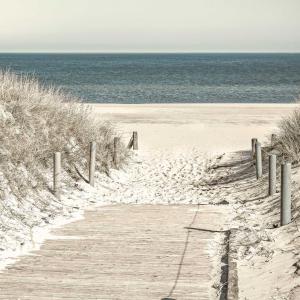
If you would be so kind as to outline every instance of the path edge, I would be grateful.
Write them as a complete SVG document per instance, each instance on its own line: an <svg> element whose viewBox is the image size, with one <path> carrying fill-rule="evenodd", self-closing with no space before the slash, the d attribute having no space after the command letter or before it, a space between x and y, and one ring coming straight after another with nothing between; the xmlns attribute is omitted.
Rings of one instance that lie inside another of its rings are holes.
<svg viewBox="0 0 300 300"><path fill-rule="evenodd" d="M235 300L239 299L238 277L237 262L236 257L237 259L237 251L235 246L234 248L234 241L236 237L236 231L238 230L232 229L231 229L229 233L228 246L228 274L227 295L227 300Z"/></svg>

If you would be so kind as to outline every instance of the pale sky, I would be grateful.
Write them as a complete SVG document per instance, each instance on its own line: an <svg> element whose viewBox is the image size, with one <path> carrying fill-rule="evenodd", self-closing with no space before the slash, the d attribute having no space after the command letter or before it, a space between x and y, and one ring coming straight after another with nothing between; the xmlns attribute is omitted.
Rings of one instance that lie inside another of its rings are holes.
<svg viewBox="0 0 300 300"><path fill-rule="evenodd" d="M300 0L0 0L0 52L16 51L25 52L39 51L46 52L50 51L59 52L91 52L132 51L183 52L187 51L204 52L264 51L277 52L300 52Z"/></svg>

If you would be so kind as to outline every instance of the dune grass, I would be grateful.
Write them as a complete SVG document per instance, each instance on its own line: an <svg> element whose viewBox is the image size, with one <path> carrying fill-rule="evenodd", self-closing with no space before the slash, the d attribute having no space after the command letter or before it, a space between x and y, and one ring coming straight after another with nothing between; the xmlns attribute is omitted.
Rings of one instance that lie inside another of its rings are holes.
<svg viewBox="0 0 300 300"><path fill-rule="evenodd" d="M59 150L62 154L64 170L68 173L70 178L78 177L76 168L85 173L87 169L87 164L89 141L97 141L97 169L102 172L107 171L113 166L112 156L113 152L113 139L115 135L112 127L108 124L92 118L90 110L84 105L79 103L78 99L64 93L58 89L43 86L34 78L27 76L20 76L8 71L0 71L0 170L2 185L0 189L0 198L5 191L4 185L9 187L9 192L18 198L24 197L31 189L46 189L49 184L49 174L51 174L53 153ZM125 147L121 144L119 156L121 165L127 156Z"/></svg>
<svg viewBox="0 0 300 300"><path fill-rule="evenodd" d="M275 143L275 148L280 151L285 158L293 162L300 162L300 107L295 109L290 115L286 117L281 120L278 126L278 132L277 137Z"/></svg>

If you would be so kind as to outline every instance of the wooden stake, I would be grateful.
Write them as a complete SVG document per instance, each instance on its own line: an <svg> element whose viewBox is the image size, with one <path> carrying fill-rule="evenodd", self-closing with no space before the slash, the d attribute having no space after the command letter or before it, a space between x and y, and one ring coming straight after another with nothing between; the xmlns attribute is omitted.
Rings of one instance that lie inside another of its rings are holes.
<svg viewBox="0 0 300 300"><path fill-rule="evenodd" d="M281 165L281 209L280 222L281 226L285 225L291 222L291 163L285 163Z"/></svg>
<svg viewBox="0 0 300 300"><path fill-rule="evenodd" d="M257 179L261 178L262 176L262 159L261 144L258 142L255 143L255 148L256 164L256 175Z"/></svg>
<svg viewBox="0 0 300 300"><path fill-rule="evenodd" d="M59 152L55 152L53 158L54 162L53 175L53 187L54 195L58 198L60 198L61 194L61 153Z"/></svg>
<svg viewBox="0 0 300 300"><path fill-rule="evenodd" d="M115 137L114 139L114 143L113 160L114 164L117 169L119 166L119 153L120 139L119 137Z"/></svg>
<svg viewBox="0 0 300 300"><path fill-rule="evenodd" d="M255 154L255 145L257 141L257 138L253 138L252 137L251 142L252 155L254 158Z"/></svg>
<svg viewBox="0 0 300 300"><path fill-rule="evenodd" d="M277 139L277 135L276 134L272 134L271 137L271 147L274 147Z"/></svg>
<svg viewBox="0 0 300 300"><path fill-rule="evenodd" d="M133 147L133 135L132 135L128 144L127 148L130 149Z"/></svg>
<svg viewBox="0 0 300 300"><path fill-rule="evenodd" d="M138 150L138 135L137 131L134 131L133 134L133 150Z"/></svg>
<svg viewBox="0 0 300 300"><path fill-rule="evenodd" d="M96 142L92 141L94 142L90 142L90 146L89 161L89 184L92 186L94 186L95 179L94 178L95 174L96 156Z"/></svg>
<svg viewBox="0 0 300 300"><path fill-rule="evenodd" d="M273 155L269 155L269 196L271 196L275 194L276 192L276 155L272 154Z"/></svg>

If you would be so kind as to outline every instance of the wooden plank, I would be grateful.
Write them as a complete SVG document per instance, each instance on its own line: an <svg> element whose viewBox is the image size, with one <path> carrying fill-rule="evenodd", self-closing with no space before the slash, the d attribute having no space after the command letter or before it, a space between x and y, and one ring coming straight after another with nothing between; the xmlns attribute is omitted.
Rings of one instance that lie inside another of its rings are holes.
<svg viewBox="0 0 300 300"><path fill-rule="evenodd" d="M60 229L55 230L52 234L59 235L60 239L46 241L39 251L34 252L32 256L26 256L0 274L0 299L30 299L34 300L53 299L159 299L167 298L180 299L209 299L213 291L211 279L216 272L214 262L217 258L211 252L211 246L218 247L214 240L219 233L204 232L184 229L193 222L193 227L216 229L225 224L225 213L224 208L187 205L176 206L154 205L117 205L99 208L95 211L86 211L84 220L71 223Z"/></svg>

